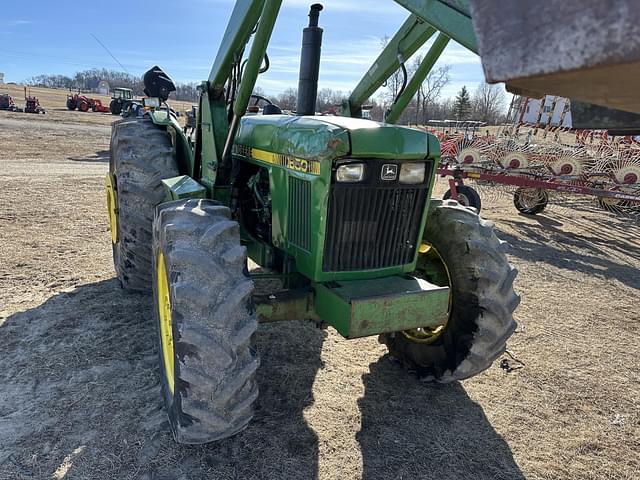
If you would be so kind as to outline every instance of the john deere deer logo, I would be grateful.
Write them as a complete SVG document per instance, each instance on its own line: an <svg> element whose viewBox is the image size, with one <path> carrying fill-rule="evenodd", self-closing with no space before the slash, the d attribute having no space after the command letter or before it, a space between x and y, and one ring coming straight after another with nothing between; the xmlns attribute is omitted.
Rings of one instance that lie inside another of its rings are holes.
<svg viewBox="0 0 640 480"><path fill-rule="evenodd" d="M392 181L396 179L397 177L398 170L398 166L394 164L385 164L382 166L381 175L381 179L385 181Z"/></svg>

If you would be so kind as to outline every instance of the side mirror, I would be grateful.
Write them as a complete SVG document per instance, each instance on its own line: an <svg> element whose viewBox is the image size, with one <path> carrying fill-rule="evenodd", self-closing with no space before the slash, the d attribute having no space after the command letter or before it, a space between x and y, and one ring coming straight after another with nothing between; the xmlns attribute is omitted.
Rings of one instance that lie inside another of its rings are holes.
<svg viewBox="0 0 640 480"><path fill-rule="evenodd" d="M144 93L149 97L157 97L164 101L168 99L170 93L177 90L176 89L175 85L168 75L158 66L154 66L144 74L143 79L144 87Z"/></svg>

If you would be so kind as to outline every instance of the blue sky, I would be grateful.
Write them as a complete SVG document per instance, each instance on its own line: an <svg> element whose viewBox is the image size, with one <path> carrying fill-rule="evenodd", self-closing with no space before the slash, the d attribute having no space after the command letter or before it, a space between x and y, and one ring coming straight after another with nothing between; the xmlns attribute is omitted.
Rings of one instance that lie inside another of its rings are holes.
<svg viewBox="0 0 640 480"><path fill-rule="evenodd" d="M19 82L39 73L68 74L91 67L120 69L118 65L90 34L95 35L107 46L130 73L139 75L156 63L177 81L188 82L207 78L218 45L233 7L233 0L195 0L175 1L159 0L59 1L25 0L21 2L3 2L0 23L0 72L5 72L5 81ZM346 91L351 90L373 62L380 50L380 39L385 36L392 36L409 14L391 0L325 0L319 23L325 30L319 88L331 88ZM307 23L308 8L313 0L284 0L268 52L271 60L271 69L259 78L258 85L269 94L275 94L297 84L301 30ZM479 58L451 41L437 65L451 64L451 82L442 95L451 97L465 84L472 92L484 78Z"/></svg>

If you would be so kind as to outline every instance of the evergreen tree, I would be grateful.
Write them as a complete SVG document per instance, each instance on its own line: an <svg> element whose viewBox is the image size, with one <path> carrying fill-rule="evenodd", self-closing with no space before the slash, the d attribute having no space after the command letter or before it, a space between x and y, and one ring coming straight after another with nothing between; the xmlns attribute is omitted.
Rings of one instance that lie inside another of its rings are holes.
<svg viewBox="0 0 640 480"><path fill-rule="evenodd" d="M454 103L453 108L456 120L466 120L470 114L471 108L471 101L469 93L464 85L456 97Z"/></svg>

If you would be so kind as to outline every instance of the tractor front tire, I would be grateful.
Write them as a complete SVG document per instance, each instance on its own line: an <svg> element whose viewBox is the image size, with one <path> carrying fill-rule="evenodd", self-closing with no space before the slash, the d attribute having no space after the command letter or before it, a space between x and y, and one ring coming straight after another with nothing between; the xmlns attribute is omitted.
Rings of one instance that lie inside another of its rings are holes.
<svg viewBox="0 0 640 480"><path fill-rule="evenodd" d="M141 119L119 120L113 124L111 142L110 174L114 180L117 199L117 230L116 241L112 242L114 266L119 280L123 288L141 291L151 291L152 237L152 227L155 207L166 199L161 179L178 176L177 163L175 159L170 135L164 128L157 126L149 119Z"/></svg>
<svg viewBox="0 0 640 480"><path fill-rule="evenodd" d="M428 245L434 248L444 265L451 293L449 317L441 332L433 338L418 338L407 331L380 335L380 342L386 344L390 355L425 381L451 382L468 378L478 374L488 368L506 349L506 342L517 327L512 315L520 300L512 288L517 271L508 261L501 247L503 243L495 236L492 223L482 219L470 209L453 200L432 200L423 240ZM423 276L419 269L414 275Z"/></svg>
<svg viewBox="0 0 640 480"><path fill-rule="evenodd" d="M255 375L260 361L251 343L258 324L250 301L254 282L248 277L246 248L240 245L239 224L230 219L230 209L210 200L187 199L165 203L157 207L154 225L154 282L154 309L158 332L163 397L176 442L188 444L202 444L227 438L243 430L253 416L253 404L259 393Z"/></svg>

